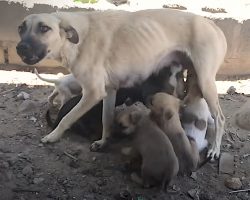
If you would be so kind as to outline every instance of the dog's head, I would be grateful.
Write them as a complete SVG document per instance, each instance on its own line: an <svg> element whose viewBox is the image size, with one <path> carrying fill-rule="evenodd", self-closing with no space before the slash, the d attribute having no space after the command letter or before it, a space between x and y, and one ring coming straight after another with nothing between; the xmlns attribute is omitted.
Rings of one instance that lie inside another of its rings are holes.
<svg viewBox="0 0 250 200"><path fill-rule="evenodd" d="M21 40L18 44L16 48L18 54L25 63L33 65L37 63L46 57L54 58L58 58L62 47L67 40L71 43L76 44L79 42L79 37L77 32L74 27L70 26L65 19L62 18L61 15L55 14L33 14L26 17L18 28L18 32Z"/></svg>
<svg viewBox="0 0 250 200"><path fill-rule="evenodd" d="M147 104L151 111L151 115L150 113L151 118L159 124L159 125L169 120L173 117L174 114L179 114L180 100L173 96L165 93L156 93L156 94L149 98Z"/></svg>

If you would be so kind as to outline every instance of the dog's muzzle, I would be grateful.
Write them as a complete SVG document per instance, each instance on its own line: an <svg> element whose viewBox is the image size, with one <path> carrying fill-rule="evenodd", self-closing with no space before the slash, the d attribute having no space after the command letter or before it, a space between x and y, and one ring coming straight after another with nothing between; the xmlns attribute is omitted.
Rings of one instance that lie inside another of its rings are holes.
<svg viewBox="0 0 250 200"><path fill-rule="evenodd" d="M17 46L16 47L17 54L21 57L22 61L27 64L32 65L37 63L45 57L45 52L44 47L42 50L38 48L37 48L33 45L30 44L26 42L21 42L23 41L19 42Z"/></svg>

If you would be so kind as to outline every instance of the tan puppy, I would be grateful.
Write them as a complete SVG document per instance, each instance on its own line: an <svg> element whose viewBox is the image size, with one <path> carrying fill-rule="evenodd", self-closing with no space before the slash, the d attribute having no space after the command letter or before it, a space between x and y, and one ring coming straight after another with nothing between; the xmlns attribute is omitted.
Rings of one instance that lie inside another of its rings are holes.
<svg viewBox="0 0 250 200"><path fill-rule="evenodd" d="M52 79L41 77L41 75L37 72L36 68L34 71L37 77L42 80L50 83L54 83L55 87L53 91L49 97L48 96L48 101L50 105L53 105L53 102L55 98L59 95L60 99L60 108L69 100L73 97L78 95L82 94L82 89L81 87L73 75L74 74L68 74L58 79Z"/></svg>
<svg viewBox="0 0 250 200"><path fill-rule="evenodd" d="M178 160L176 156L172 145L168 138L164 133L149 117L149 110L145 108L139 107L133 104L133 105L126 108L119 112L116 117L116 122L121 129L122 133L128 135L132 137L132 148L141 155L142 159L141 172L142 181L136 181L142 183L145 187L149 187L161 183L164 190L170 182L177 174L179 169Z"/></svg>
<svg viewBox="0 0 250 200"><path fill-rule="evenodd" d="M179 161L180 171L181 174L186 172L189 173L192 171L196 170L199 160L199 154L196 143L192 138L189 139L186 135L181 125L179 114L180 100L175 97L165 93L156 93L151 99L149 106L151 112L150 116L152 120L154 120L165 133L169 138L174 148L174 150L177 156Z"/></svg>
<svg viewBox="0 0 250 200"><path fill-rule="evenodd" d="M18 29L21 40L17 46L17 53L25 63L33 65L46 58L58 60L75 76L84 91L84 96L79 102L61 121L56 129L42 139L42 142L54 142L60 139L64 132L77 120L101 100L103 100L103 131L101 140L95 141L90 148L95 151L105 145L113 124L116 93L117 88L130 87L147 79L150 75L158 72L163 68L174 62L181 63L181 55L188 56L198 77L198 84L215 120L216 132L216 139L212 144L209 154L213 156L219 156L221 139L225 120L219 104L215 82L216 74L224 59L227 49L226 39L222 31L210 20L190 13L167 9L153 9L134 12L116 11L72 12L64 12L33 14L26 17Z"/></svg>

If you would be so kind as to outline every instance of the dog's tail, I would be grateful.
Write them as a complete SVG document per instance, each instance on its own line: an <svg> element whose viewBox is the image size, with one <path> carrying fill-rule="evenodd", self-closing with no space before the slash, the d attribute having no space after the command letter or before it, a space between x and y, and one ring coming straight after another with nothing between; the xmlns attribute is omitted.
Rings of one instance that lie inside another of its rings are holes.
<svg viewBox="0 0 250 200"><path fill-rule="evenodd" d="M37 77L42 80L50 83L58 84L59 82L59 80L57 79L51 79L45 78L40 76L36 68L35 67L34 71Z"/></svg>
<svg viewBox="0 0 250 200"><path fill-rule="evenodd" d="M45 116L48 126L52 128L53 130L55 128L55 124L52 120L50 114L50 110L48 109L46 113L46 116Z"/></svg>

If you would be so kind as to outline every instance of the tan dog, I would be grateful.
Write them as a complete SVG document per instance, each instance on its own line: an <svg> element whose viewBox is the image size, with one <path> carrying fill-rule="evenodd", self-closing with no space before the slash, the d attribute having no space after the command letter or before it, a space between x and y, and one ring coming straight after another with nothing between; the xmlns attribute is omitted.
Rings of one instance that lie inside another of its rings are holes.
<svg viewBox="0 0 250 200"><path fill-rule="evenodd" d="M152 186L158 183L162 183L162 189L165 189L170 182L177 174L179 169L178 160L176 156L172 145L168 138L164 133L149 117L149 110L144 107L140 106L134 104L126 108L119 112L116 117L116 122L119 126L123 134L129 135L132 139L132 149L137 152L141 155L142 159L141 171L142 181L138 180L137 182L142 184L146 187Z"/></svg>
<svg viewBox="0 0 250 200"><path fill-rule="evenodd" d="M196 143L192 138L189 139L186 134L181 125L179 114L180 100L173 96L165 93L158 93L151 97L151 102L149 103L149 107L151 110L151 119L154 120L165 133L169 138L174 148L174 150L179 160L180 172L182 174L186 172L189 173L196 170L199 160L199 154Z"/></svg>
<svg viewBox="0 0 250 200"><path fill-rule="evenodd" d="M79 85L77 81L72 74L69 74L62 77L58 79L53 79L45 78L40 76L36 69L34 71L38 78L42 80L50 83L54 83L55 87L53 91L49 97L48 96L48 101L50 105L53 105L53 102L55 98L59 95L60 99L60 108L69 100L73 97L78 95L82 93L82 89L80 85Z"/></svg>
<svg viewBox="0 0 250 200"><path fill-rule="evenodd" d="M103 128L102 139L93 143L90 149L97 150L105 144L110 134L114 116L116 90L121 87L130 87L144 80L164 67L174 62L180 63L183 55L188 56L198 77L198 84L215 120L216 132L216 139L212 144L209 154L213 156L218 156L220 152L220 144L225 120L218 101L215 79L216 74L223 61L227 48L226 40L222 31L211 20L189 13L167 9L147 10L134 12L116 11L101 11L68 13L64 12L58 12L50 14L33 14L26 17L18 29L21 40L17 46L17 52L24 62L28 64L34 64L45 58L50 58L58 60L74 75L85 92L84 97L79 102L61 121L56 129L42 139L42 142L56 142L72 124L96 104L103 99Z"/></svg>

